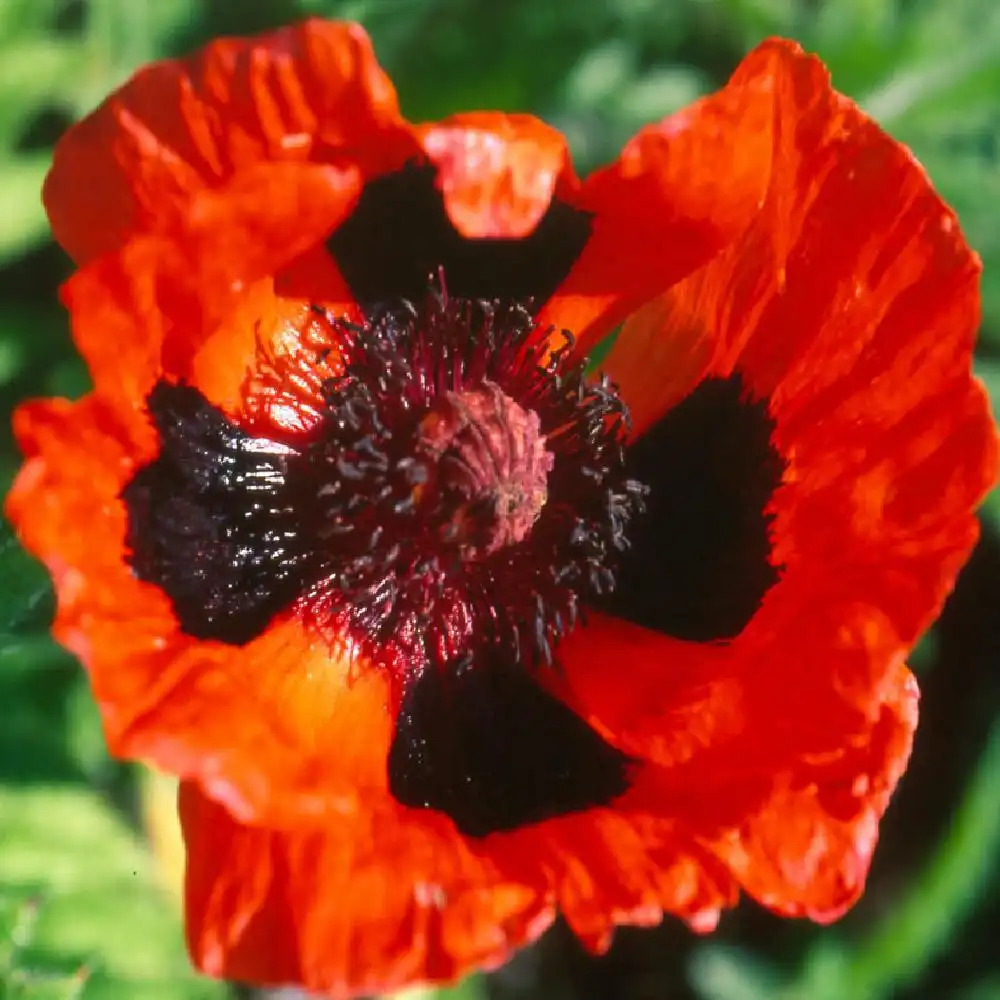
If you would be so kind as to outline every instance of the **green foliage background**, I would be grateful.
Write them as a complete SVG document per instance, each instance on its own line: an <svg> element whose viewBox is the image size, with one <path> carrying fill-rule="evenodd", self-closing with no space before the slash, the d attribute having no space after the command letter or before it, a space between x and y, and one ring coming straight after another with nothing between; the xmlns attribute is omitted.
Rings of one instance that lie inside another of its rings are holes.
<svg viewBox="0 0 1000 1000"><path fill-rule="evenodd" d="M1000 4L988 0L366 0L0 0L0 456L0 490L9 483L17 462L5 416L24 395L80 394L87 384L54 294L69 265L50 241L38 194L56 135L145 61L186 52L216 34L248 33L311 13L359 20L366 25L411 117L424 120L467 108L533 111L567 132L581 172L612 158L631 132L722 82L748 48L770 33L794 37L825 58L838 88L855 98L919 156L985 261L984 320L978 366L996 402L1000 395ZM1000 834L1000 656L995 593L1000 564L1000 503L994 494L984 509L984 539L945 616L915 658L925 692L924 719L913 765L888 819L868 895L842 923L829 930L773 919L748 904L724 921L720 934L698 940L670 921L660 931L623 932L609 958L594 964L559 930L488 981L478 977L441 997L686 998L693 1000L1000 1000L1000 970L994 941L1000 918L997 855ZM215 999L233 990L193 976L184 955L175 900L160 887L142 826L137 771L108 760L87 688L72 660L46 637L52 602L44 574L0 524L0 998Z"/></svg>

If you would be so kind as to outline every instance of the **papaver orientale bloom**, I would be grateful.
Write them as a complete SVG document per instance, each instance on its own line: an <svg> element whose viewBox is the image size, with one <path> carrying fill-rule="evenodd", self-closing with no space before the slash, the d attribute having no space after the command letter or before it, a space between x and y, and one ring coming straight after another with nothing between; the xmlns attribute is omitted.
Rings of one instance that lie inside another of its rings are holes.
<svg viewBox="0 0 1000 1000"><path fill-rule="evenodd" d="M297 982L341 996L452 977L501 962L561 914L590 949L605 949L617 924L653 924L669 911L706 930L743 890L777 913L833 920L859 896L887 800L907 761L918 706L905 655L936 614L977 535L973 508L995 475L994 427L969 367L978 314L978 261L913 157L831 87L822 65L789 42L769 41L749 55L723 90L638 133L615 162L580 181L559 133L530 116L477 112L422 126L407 122L359 27L313 21L255 38L219 40L189 59L148 66L61 139L44 193L55 235L80 266L63 293L94 387L83 399L28 402L14 420L26 460L6 507L27 547L50 567L59 599L54 633L87 667L112 751L178 774L188 859L186 899L190 952L204 971L259 983ZM598 374L587 353L617 329Z"/></svg>

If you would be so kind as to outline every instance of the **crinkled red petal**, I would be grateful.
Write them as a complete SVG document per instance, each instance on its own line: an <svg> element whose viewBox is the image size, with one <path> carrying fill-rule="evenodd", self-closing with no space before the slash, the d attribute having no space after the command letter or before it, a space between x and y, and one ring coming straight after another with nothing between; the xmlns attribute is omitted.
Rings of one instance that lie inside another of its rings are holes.
<svg viewBox="0 0 1000 1000"><path fill-rule="evenodd" d="M774 137L775 100L759 55L744 62L724 88L638 133L628 144L616 162L586 178L573 204L593 214L593 234L579 260L541 316L543 321L574 332L583 353L632 312L706 262L744 230L757 214L770 179L773 158L779 153Z"/></svg>
<svg viewBox="0 0 1000 1000"><path fill-rule="evenodd" d="M253 38L219 39L188 59L163 61L145 68L60 140L43 195L56 238L79 264L120 247L132 237L147 232L168 232L184 222L192 198L260 165L331 164L376 174L420 150L400 116L393 86L375 61L368 37L358 25L312 20ZM276 183L267 194L268 200L282 196Z"/></svg>
<svg viewBox="0 0 1000 1000"><path fill-rule="evenodd" d="M466 238L516 239L531 234L549 207L555 194L565 201L571 200L579 187L563 134L531 116L486 112L460 114L436 123L421 126L416 130L427 156L436 166L446 209L455 228Z"/></svg>
<svg viewBox="0 0 1000 1000"><path fill-rule="evenodd" d="M369 797L362 811L337 823L285 831L241 825L191 784L182 788L181 812L188 852L186 891L189 948L197 965L210 974L260 983L293 982L340 997L386 992L413 983L451 981L471 970L499 965L516 949L536 938L560 911L591 949L605 949L616 925L657 923L666 908L704 926L714 921L720 908L733 902L733 885L723 866L679 828L605 809L550 820L523 830L472 841L458 835L446 816L402 808L388 798Z"/></svg>
<svg viewBox="0 0 1000 1000"><path fill-rule="evenodd" d="M717 850L748 890L774 909L826 920L842 912L861 891L880 816L906 761L916 720L916 687L901 662L937 613L977 535L973 508L996 477L996 436L982 392L971 376L972 344L978 321L978 261L912 156L831 88L823 67L789 43L769 42L748 57L741 73L771 82L776 150L771 183L759 219L713 261L651 303L626 323L605 364L631 406L639 435L705 377L739 373L751 398L766 398L786 472L771 502L773 554L781 575L744 631L727 645L696 647L627 624L600 620L562 646L566 675L586 714L615 741L671 769L677 781L734 803L748 803L739 790L767 788L741 815L735 808ZM616 686L605 670L616 649L629 667L629 683Z"/></svg>
<svg viewBox="0 0 1000 1000"><path fill-rule="evenodd" d="M109 744L116 755L148 758L167 771L196 777L241 815L282 815L340 809L363 792L367 773L379 784L391 735L387 685L377 673L366 671L292 620L280 620L245 648L198 641L180 632L165 594L133 576L126 553L126 512L120 494L137 469L154 458L159 445L145 409L146 397L160 376L186 382L261 432L303 432L319 414L319 376L313 365L281 395L268 380L268 373L301 369L307 341L320 335L307 303L275 299L268 279L249 286L224 325L181 350L159 307L156 269L145 269L147 251L160 260L149 238L88 266L68 284L75 338L94 375L95 391L77 404L59 400L25 404L15 415L15 432L26 459L5 506L26 547L46 562L53 577L59 603L53 633L85 663L101 708Z"/></svg>
<svg viewBox="0 0 1000 1000"><path fill-rule="evenodd" d="M738 640L730 646L696 647L623 622L600 618L568 639L562 650L563 668L582 716L626 750L662 765L662 800L708 843L744 887L769 907L825 920L843 911L860 893L880 817L909 756L916 719L916 684L903 665L899 639L885 616L859 602L852 607L842 594L814 591L784 607L785 622L753 643ZM812 875L792 883L777 873L799 871L811 865ZM781 841L782 823L798 833Z"/></svg>

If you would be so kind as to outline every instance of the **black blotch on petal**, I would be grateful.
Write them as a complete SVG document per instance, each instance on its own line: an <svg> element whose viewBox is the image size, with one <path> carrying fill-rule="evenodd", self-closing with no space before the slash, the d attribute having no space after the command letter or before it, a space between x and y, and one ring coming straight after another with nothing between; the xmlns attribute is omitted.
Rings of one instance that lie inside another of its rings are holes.
<svg viewBox="0 0 1000 1000"><path fill-rule="evenodd" d="M301 589L303 555L296 551L296 523L285 503L288 450L273 442L251 437L234 425L195 388L159 382L148 397L148 408L161 440L161 452L155 460L139 470L121 493L128 512L127 544L133 569L139 579L158 585L170 599L182 631L195 637L242 645L264 631L271 618L293 600Z"/></svg>
<svg viewBox="0 0 1000 1000"><path fill-rule="evenodd" d="M628 449L628 474L651 487L646 513L629 524L630 549L624 553L615 589L601 608L641 625L685 640L706 641L730 638L738 634L755 614L766 591L777 581L780 570L771 563L770 516L764 511L782 479L785 464L770 441L774 425L765 400L749 400L738 377L706 380Z"/></svg>
<svg viewBox="0 0 1000 1000"><path fill-rule="evenodd" d="M412 682L404 697L388 759L389 789L398 802L411 807L435 809L448 814L462 833L474 837L511 830L545 819L605 805L628 789L631 759L605 741L569 708L538 685L524 668L510 661L498 646L482 647L474 659L458 673L428 667Z"/></svg>
<svg viewBox="0 0 1000 1000"><path fill-rule="evenodd" d="M368 181L352 214L332 235L327 244L355 298L365 308L401 298L419 302L427 291L429 277L443 266L449 294L454 297L533 301L540 308L565 278L591 235L591 215L554 199L532 234L520 239L466 238L455 229L446 212L433 165L408 164L398 171Z"/></svg>

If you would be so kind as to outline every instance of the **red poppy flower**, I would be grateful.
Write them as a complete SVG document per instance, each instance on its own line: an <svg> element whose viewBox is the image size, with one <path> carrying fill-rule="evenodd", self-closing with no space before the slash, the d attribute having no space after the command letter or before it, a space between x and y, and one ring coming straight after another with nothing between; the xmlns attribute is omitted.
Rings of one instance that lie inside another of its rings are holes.
<svg viewBox="0 0 1000 1000"><path fill-rule="evenodd" d="M914 159L831 87L821 65L788 42L765 42L720 92L638 134L614 164L578 181L560 135L529 116L476 113L421 127L406 123L360 29L315 21L254 39L217 41L192 59L149 66L61 140L44 194L56 234L82 267L64 293L95 387L83 400L30 402L15 417L26 461L7 505L27 546L49 564L59 597L55 633L88 667L112 750L182 775L189 944L196 963L211 974L354 994L496 965L562 913L589 948L605 948L616 925L655 923L667 910L706 930L743 889L776 912L832 920L859 896L884 808L909 754L918 696L904 656L937 612L977 534L972 509L996 474L995 430L969 366L978 313L978 262ZM585 373L587 350L624 320L600 378Z"/></svg>

